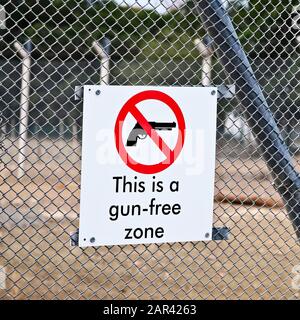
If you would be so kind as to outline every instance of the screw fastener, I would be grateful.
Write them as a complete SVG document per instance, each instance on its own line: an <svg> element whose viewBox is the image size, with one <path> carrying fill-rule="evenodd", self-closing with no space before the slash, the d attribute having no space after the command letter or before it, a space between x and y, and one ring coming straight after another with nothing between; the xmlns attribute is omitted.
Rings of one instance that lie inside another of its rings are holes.
<svg viewBox="0 0 300 320"><path fill-rule="evenodd" d="M93 236L90 240L90 243L94 243L95 242L95 238Z"/></svg>

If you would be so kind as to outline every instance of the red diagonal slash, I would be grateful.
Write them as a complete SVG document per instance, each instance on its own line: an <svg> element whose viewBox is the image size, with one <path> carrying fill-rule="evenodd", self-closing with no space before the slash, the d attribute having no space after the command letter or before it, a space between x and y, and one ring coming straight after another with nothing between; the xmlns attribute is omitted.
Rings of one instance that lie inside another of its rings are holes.
<svg viewBox="0 0 300 320"><path fill-rule="evenodd" d="M155 90L146 90L138 93L129 98L120 110L116 120L115 129L115 142L118 153L126 165L134 171L144 174L153 174L158 173L164 170L174 163L174 162L182 150L185 138L185 121L181 110L175 100L167 94L161 91ZM126 149L122 139L122 130L124 121L129 112L131 113L138 123L166 157L163 161L153 164L146 164L140 163L131 158ZM176 117L178 128L177 142L173 150L170 149L160 136L143 115L136 106L141 102L148 100L156 100L161 102L170 109Z"/></svg>
<svg viewBox="0 0 300 320"><path fill-rule="evenodd" d="M133 106L131 106L130 112L147 134L153 141L157 146L165 155L168 158L173 159L173 155L174 151L169 148L169 147L164 141L161 137L156 131L150 124L140 111L138 109L134 104Z"/></svg>

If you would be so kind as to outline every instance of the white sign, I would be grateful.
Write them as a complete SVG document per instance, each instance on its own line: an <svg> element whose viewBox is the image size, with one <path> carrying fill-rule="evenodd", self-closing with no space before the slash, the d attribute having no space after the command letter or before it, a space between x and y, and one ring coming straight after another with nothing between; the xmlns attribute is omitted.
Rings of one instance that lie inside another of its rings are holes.
<svg viewBox="0 0 300 320"><path fill-rule="evenodd" d="M79 246L90 246L193 241L211 240L212 228L215 158L217 89L210 87L165 87L121 86L84 86L83 125L82 169L79 240Z"/></svg>

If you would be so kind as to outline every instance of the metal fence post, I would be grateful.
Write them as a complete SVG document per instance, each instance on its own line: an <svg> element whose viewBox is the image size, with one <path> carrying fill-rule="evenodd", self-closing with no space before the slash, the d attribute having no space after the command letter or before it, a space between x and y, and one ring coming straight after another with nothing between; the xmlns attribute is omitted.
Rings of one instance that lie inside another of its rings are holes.
<svg viewBox="0 0 300 320"><path fill-rule="evenodd" d="M222 4L222 0L197 0L197 6L198 12L204 26L208 33L214 41L215 51L225 69L232 81L236 84L237 90L237 96L241 103L247 121L249 126L252 130L265 160L274 178L275 185L280 194L285 201L287 210L294 227L298 240L300 239L300 177L293 165L288 149L283 140L260 87L256 79L248 59L239 41L235 30L228 14Z"/></svg>
<svg viewBox="0 0 300 320"><path fill-rule="evenodd" d="M211 46L211 40L208 36L202 40L198 39L198 38L194 40L194 42L199 52L202 57L202 85L205 86L209 86L211 82L212 72L212 67L213 69L212 62L213 50Z"/></svg>
<svg viewBox="0 0 300 320"><path fill-rule="evenodd" d="M22 60L22 78L21 85L20 106L20 110L19 139L19 144L18 167L18 171L17 175L19 179L24 175L26 155L27 136L29 111L30 93L30 73L31 65L30 50L26 50L26 47L23 47L19 42L15 42L14 46L18 54Z"/></svg>
<svg viewBox="0 0 300 320"><path fill-rule="evenodd" d="M101 65L100 72L100 84L103 85L108 85L109 83L109 77L110 63L110 59L107 48L105 47L103 48L97 41L93 41L93 43L92 45L94 50L100 58Z"/></svg>

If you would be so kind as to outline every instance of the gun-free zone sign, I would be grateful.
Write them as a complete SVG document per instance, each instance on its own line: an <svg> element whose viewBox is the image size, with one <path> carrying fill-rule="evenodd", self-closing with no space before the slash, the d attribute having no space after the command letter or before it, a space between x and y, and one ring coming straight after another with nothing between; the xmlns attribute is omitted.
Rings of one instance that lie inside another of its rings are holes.
<svg viewBox="0 0 300 320"><path fill-rule="evenodd" d="M84 86L82 164L79 239L79 246L111 245L193 241L206 241L211 239L214 183L217 96L216 88L200 87L158 87L128 86Z"/></svg>

